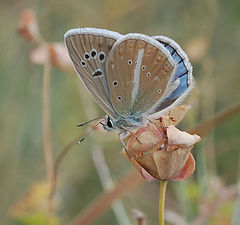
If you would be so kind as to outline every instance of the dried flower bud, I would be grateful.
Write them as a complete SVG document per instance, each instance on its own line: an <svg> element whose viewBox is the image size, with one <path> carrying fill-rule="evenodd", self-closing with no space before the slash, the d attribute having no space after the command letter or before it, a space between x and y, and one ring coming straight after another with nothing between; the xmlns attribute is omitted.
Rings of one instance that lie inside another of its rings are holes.
<svg viewBox="0 0 240 225"><path fill-rule="evenodd" d="M63 43L49 43L45 45L41 45L33 50L30 54L30 59L33 63L42 65L49 61L51 62L51 64L60 69L69 72L74 72L74 69L69 57L67 53L67 51Z"/></svg>
<svg viewBox="0 0 240 225"><path fill-rule="evenodd" d="M192 135L185 132L181 131L172 125L168 125L167 127L161 126L167 123L169 124L172 119L174 123L178 122L176 120L165 116L165 119L156 120L156 122L145 126L137 130L135 134L139 140L137 140L135 136L130 136L128 143L128 153L130 157L130 161L140 172L145 179L150 180L158 179L161 180L181 180L186 179L192 175L195 169L195 161L190 151L195 144L202 139L196 134Z"/></svg>
<svg viewBox="0 0 240 225"><path fill-rule="evenodd" d="M146 225L146 217L144 213L136 209L133 209L132 211L133 215L136 219L138 223L138 225Z"/></svg>
<svg viewBox="0 0 240 225"><path fill-rule="evenodd" d="M17 29L20 35L26 39L33 42L39 42L41 39L37 20L34 11L30 9L25 9L21 14L17 27Z"/></svg>

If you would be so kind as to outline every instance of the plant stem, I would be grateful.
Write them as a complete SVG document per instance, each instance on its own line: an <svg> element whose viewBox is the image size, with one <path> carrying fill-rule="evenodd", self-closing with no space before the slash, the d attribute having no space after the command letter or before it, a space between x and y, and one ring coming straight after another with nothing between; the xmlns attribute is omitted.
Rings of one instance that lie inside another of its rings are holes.
<svg viewBox="0 0 240 225"><path fill-rule="evenodd" d="M51 141L50 122L50 75L51 65L49 61L44 65L43 80L43 136L44 152L46 165L47 175L47 176L49 183L51 179L53 174L53 170L52 151Z"/></svg>
<svg viewBox="0 0 240 225"><path fill-rule="evenodd" d="M164 225L164 216L165 200L165 196L167 184L168 181L166 180L162 181L161 179L160 183L160 187L159 202L159 225Z"/></svg>

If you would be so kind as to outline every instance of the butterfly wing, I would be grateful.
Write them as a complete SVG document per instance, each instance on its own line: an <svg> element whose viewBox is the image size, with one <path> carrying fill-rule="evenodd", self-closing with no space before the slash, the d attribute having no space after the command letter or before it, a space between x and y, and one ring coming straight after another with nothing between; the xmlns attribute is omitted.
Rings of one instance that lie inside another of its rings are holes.
<svg viewBox="0 0 240 225"><path fill-rule="evenodd" d="M164 94L158 102L148 111L148 115L153 117L157 117L161 115L166 111L178 104L184 99L194 86L194 79L192 75L192 67L187 56L180 46L176 42L171 39L167 37L161 36L155 36L154 39L158 41L168 50L171 55L172 59L176 62L176 67L175 65L174 71L170 80L167 88Z"/></svg>
<svg viewBox="0 0 240 225"><path fill-rule="evenodd" d="M121 115L127 117L136 114L143 114L153 107L159 100L165 92L174 70L176 63L172 58L169 52L162 44L150 37L139 34L127 34L115 43L109 55L109 58L107 66L109 87L113 106L116 111Z"/></svg>
<svg viewBox="0 0 240 225"><path fill-rule="evenodd" d="M115 116L115 112L111 103L108 86L107 77L107 72L105 66L109 52L116 41L121 36L119 33L113 32L107 30L91 28L81 28L69 30L65 35L65 43L68 50L69 55L73 63L74 67L82 81L89 91L94 98L98 103L105 111L109 115L114 118Z"/></svg>

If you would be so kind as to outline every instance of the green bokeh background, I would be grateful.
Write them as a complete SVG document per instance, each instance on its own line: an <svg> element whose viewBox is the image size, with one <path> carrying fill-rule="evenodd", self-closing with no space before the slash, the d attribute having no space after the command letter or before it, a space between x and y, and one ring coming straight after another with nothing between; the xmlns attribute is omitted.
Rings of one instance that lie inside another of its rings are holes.
<svg viewBox="0 0 240 225"><path fill-rule="evenodd" d="M137 32L149 35L164 35L176 40L185 50L191 41L197 38L204 38L209 44L204 57L193 63L196 88L186 101L192 105L192 109L180 127L184 129L190 128L217 111L238 101L240 96L240 56L240 2L236 0L225 1L209 0L196 1L190 0L161 0L98 0L87 1L43 0L0 0L0 7L0 110L0 224L8 225L17 224L9 214L9 209L34 183L45 179L46 175L42 139L42 66L32 64L29 59L29 52L36 46L19 37L16 27L20 14L25 8L32 8L36 13L39 23L41 33L45 40L62 42L64 33L71 28L82 27L91 27L104 28L122 33ZM187 182L171 182L168 191L167 206L183 215L187 219L194 218L198 212L199 198L208 191L209 181L212 177L217 175L226 185L238 182L239 169L240 117L236 115L218 127L212 134L205 138L194 150L197 161L197 170L193 177ZM80 146L75 146L65 159L60 172L58 194L61 203L56 213L62 224L67 224L73 217L99 194L103 191L89 150L90 144L88 140ZM78 85L80 81L76 74L68 74L53 67L51 74L51 131L54 157L70 141L75 137L85 133L85 129L78 129L74 126L79 122L86 121L86 115L82 112L88 101L81 101L80 94L87 91ZM131 212L131 208L138 208L146 214L148 219L148 224L157 224L158 218L158 183L145 183L126 196L122 200L132 224L136 224ZM121 149L120 143L113 139L101 143L109 167L114 180L120 179L132 166L119 153ZM117 224L114 214L110 210L93 224ZM103 111L95 105L97 115L104 115ZM183 202L187 202L188 206L183 206Z"/></svg>

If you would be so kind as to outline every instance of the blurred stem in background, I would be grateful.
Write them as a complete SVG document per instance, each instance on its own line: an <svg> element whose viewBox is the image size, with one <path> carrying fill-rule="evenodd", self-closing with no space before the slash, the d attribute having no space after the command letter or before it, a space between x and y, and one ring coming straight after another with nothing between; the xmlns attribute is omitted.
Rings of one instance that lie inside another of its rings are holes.
<svg viewBox="0 0 240 225"><path fill-rule="evenodd" d="M234 225L238 225L240 220L240 163L238 166L238 181L237 185L238 189L238 195L235 205L235 207L232 219L232 224ZM240 155L239 157L239 164L240 162Z"/></svg>
<svg viewBox="0 0 240 225"><path fill-rule="evenodd" d="M49 183L53 175L53 167L52 152L51 135L51 131L50 126L51 128L50 119L50 77L51 65L48 59L44 66L43 79L43 142L46 167L47 176Z"/></svg>

